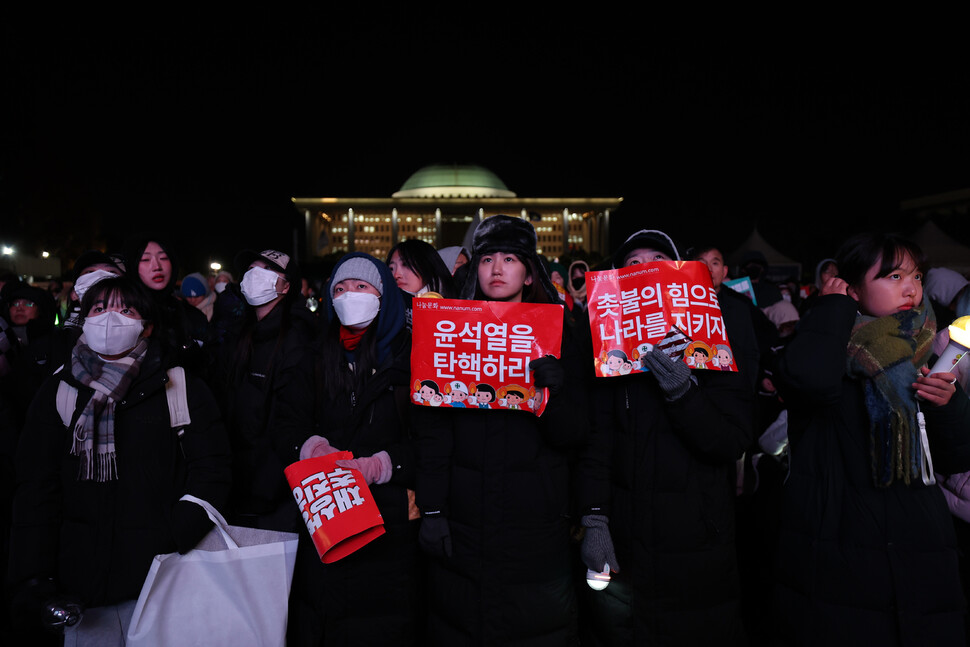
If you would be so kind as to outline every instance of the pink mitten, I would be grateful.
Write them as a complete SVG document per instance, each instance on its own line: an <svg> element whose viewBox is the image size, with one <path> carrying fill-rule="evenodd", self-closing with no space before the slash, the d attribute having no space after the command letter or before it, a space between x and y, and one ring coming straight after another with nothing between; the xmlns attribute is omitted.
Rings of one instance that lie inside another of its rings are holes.
<svg viewBox="0 0 970 647"><path fill-rule="evenodd" d="M372 456L353 459L348 459L338 460L334 463L338 466L357 470L361 472L367 484L383 484L390 480L393 468L390 458L386 451L380 451Z"/></svg>
<svg viewBox="0 0 970 647"><path fill-rule="evenodd" d="M300 450L300 460L304 460L310 458L323 456L340 451L330 445L327 439L318 435L314 435L307 439L302 446Z"/></svg>

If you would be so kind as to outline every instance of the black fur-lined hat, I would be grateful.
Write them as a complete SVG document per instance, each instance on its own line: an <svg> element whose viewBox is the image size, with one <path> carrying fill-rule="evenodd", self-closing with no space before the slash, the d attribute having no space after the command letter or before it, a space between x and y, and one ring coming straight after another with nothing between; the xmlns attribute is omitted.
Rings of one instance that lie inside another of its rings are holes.
<svg viewBox="0 0 970 647"><path fill-rule="evenodd" d="M537 237L533 224L523 219L501 214L484 218L474 232L472 243L472 257L461 292L461 299L475 299L478 288L478 266L482 256L500 252L512 253L524 259L529 259L534 270L533 283L534 289L541 289L545 292L548 303L560 304L559 296L537 251Z"/></svg>

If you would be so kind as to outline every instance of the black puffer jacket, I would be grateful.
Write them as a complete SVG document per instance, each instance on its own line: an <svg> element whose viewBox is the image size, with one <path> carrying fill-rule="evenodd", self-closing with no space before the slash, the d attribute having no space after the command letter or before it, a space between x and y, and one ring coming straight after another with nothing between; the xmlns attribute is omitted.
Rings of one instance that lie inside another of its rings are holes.
<svg viewBox="0 0 970 647"><path fill-rule="evenodd" d="M350 254L343 259L363 257L375 264L385 286L378 317L367 334L374 334L375 366L358 387L348 391L328 382L322 362L333 361L349 380L352 370L360 370L360 349L345 352L338 336L339 329L328 285L325 312L333 328L321 333L314 354L305 356L299 367L286 375L275 427L292 449L288 462L299 460L299 448L312 435L324 436L333 447L363 458L386 450L394 468L389 482L368 486L381 514L385 533L354 552L333 563L323 564L304 526L300 531L300 543L291 596L288 644L326 646L395 644L403 646L419 644L420 613L417 531L419 522L408 513L414 485L415 460L407 404L410 375L410 337L405 328L403 303L386 264L363 254Z"/></svg>
<svg viewBox="0 0 970 647"><path fill-rule="evenodd" d="M157 342L152 342L139 374L124 400L117 403L115 426L118 479L106 482L78 481L79 458L71 454L72 434L63 424L55 403L59 382L64 381L78 388L77 412L91 396L93 390L75 382L68 368L47 380L28 411L28 423L17 453L17 488L14 500L10 579L15 583L35 578L54 578L61 592L73 594L91 607L137 598L155 555L191 549L212 525L203 510L193 503L178 501L187 492L223 509L230 486L229 447L218 408L206 384L187 372L187 399L192 421L180 441L169 422L169 410L165 390L167 376Z"/></svg>
<svg viewBox="0 0 970 647"><path fill-rule="evenodd" d="M280 393L287 390L292 371L310 351L315 332L313 315L299 302L292 306L284 320L284 310L289 304L282 301L260 321L254 318L231 335L221 349L218 371L210 383L222 406L233 454L233 488L229 504L229 521L239 525L292 532L299 529L301 521L283 471L293 456L293 448L274 424Z"/></svg>
<svg viewBox="0 0 970 647"><path fill-rule="evenodd" d="M752 393L742 374L712 370L693 370L697 383L675 402L668 402L652 374L644 373L597 379L593 399L593 436L581 463L581 500L585 514L599 511L607 516L620 570L606 590L588 595L594 632L612 645L731 645L742 643L734 521L735 463L751 439Z"/></svg>
<svg viewBox="0 0 970 647"><path fill-rule="evenodd" d="M551 396L542 417L523 411L438 408L411 405L419 442L418 505L424 511L439 511L448 519L453 545L453 556L432 561L429 567L429 645L573 645L578 641L574 557L570 544L571 468L575 450L585 441L588 430L587 397L582 379L584 361L592 356L583 354L570 324L565 324L562 362L567 380L561 393Z"/></svg>
<svg viewBox="0 0 970 647"><path fill-rule="evenodd" d="M957 546L951 516L938 485L894 483L887 488L876 488L872 479L868 419L862 382L846 377L846 351L858 304L848 296L834 294L819 297L784 350L779 367L779 386L789 410L790 472L785 487L777 561L776 617L781 621L776 634L789 644L964 645L964 600L959 578ZM935 471L946 474L970 470L970 402L959 386L946 407L923 406Z"/></svg>

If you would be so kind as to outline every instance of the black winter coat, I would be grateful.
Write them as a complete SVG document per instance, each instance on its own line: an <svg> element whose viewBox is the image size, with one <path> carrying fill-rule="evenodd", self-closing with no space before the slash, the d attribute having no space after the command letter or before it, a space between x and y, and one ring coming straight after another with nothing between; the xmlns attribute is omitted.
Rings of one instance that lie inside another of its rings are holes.
<svg viewBox="0 0 970 647"><path fill-rule="evenodd" d="M776 617L781 619L777 634L790 644L951 645L964 645L964 601L959 577L957 547L951 516L938 485L892 483L887 489L874 486L871 471L868 413L865 407L863 383L846 375L846 349L856 314L857 302L844 295L820 296L787 345L779 363L779 387L789 407L790 472L785 487L777 561ZM970 401L957 384L957 390L946 407L923 406L935 471L946 474L970 470Z"/></svg>
<svg viewBox="0 0 970 647"><path fill-rule="evenodd" d="M137 598L155 555L191 549L212 526L201 506L178 499L188 493L223 508L230 488L229 447L217 405L205 383L187 372L187 401L192 421L180 441L170 424L165 385L168 379L157 342L152 341L139 373L125 399L117 402L115 426L118 479L106 482L78 481L79 458L71 454L72 433L63 423L54 402L61 380L79 388L75 418L94 391L76 382L67 368L46 381L32 404L17 453L17 488L14 501L10 577L14 583L33 578L54 578L61 592L77 596L88 606L106 605Z"/></svg>
<svg viewBox="0 0 970 647"><path fill-rule="evenodd" d="M592 361L592 355L584 355L567 317L561 359L567 378L562 392L551 396L541 418L524 411L437 408L412 405L419 443L418 504L422 511L438 510L448 519L454 551L451 557L434 560L429 564L429 645L573 645L578 640L574 558L570 543L571 465L575 450L585 442L588 431L587 401L582 366Z"/></svg>
<svg viewBox="0 0 970 647"><path fill-rule="evenodd" d="M368 379L361 390L343 394L324 382L320 354L307 355L286 381L287 387L281 394L277 430L289 439L288 445L295 451L288 457L291 463L299 459L299 447L312 435L324 436L334 448L352 452L355 457L367 457L384 450L389 454L394 469L390 482L368 486L382 516L385 534L336 562L323 565L306 529L300 529L300 545L293 587L288 638L289 645L409 645L418 642L420 611L417 536L418 520L408 518L414 484L415 460L407 408L410 372L410 336L402 329L390 345L390 356ZM334 343L325 332L319 343Z"/></svg>
<svg viewBox="0 0 970 647"><path fill-rule="evenodd" d="M280 433L274 422L280 394L287 390L292 371L311 350L315 321L311 313L299 304L290 310L288 327L284 330L282 302L263 318L234 333L223 347L217 375L210 383L221 404L232 448L233 485L227 520L238 525L291 532L299 530L302 522L283 472L284 468L295 459L292 443Z"/></svg>
<svg viewBox="0 0 970 647"><path fill-rule="evenodd" d="M753 393L740 373L693 369L691 376L697 380L681 398L669 403L651 373L597 379L593 399L593 436L581 463L583 513L606 514L620 569L606 590L586 596L592 610L593 631L609 645L731 645L743 642L739 606L740 593L735 546L735 462L750 442Z"/></svg>

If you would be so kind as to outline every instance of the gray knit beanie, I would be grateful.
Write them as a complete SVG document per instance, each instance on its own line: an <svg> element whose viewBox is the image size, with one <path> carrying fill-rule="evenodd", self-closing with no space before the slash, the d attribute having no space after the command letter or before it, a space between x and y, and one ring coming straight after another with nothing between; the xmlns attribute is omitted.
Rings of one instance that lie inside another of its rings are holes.
<svg viewBox="0 0 970 647"><path fill-rule="evenodd" d="M330 296L333 300L334 292L334 286L340 282L347 279L359 279L365 281L373 286L383 296L384 289L380 274L374 263L362 257L355 257L347 260L339 265L334 272L332 280L330 284Z"/></svg>

